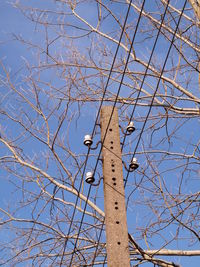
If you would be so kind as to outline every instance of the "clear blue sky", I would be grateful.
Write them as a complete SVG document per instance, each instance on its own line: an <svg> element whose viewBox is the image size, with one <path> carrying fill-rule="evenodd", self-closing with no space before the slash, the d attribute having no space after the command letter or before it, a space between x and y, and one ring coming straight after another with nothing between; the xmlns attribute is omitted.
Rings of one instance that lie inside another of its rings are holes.
<svg viewBox="0 0 200 267"><path fill-rule="evenodd" d="M21 45L19 42L15 41L17 35L22 37L36 44L41 44L43 41L43 31L39 31L39 26L36 25L27 20L18 10L14 8L6 1L0 1L0 30L1 34L0 41L0 58L8 69L11 71L11 76L16 84L22 86L26 82L22 80L23 74L27 73L25 69L26 62L33 62L37 60L31 49L26 46ZM92 106L83 108L79 119L72 124L70 129L72 133L70 139L73 151L76 153L82 153L86 151L82 146L82 139L85 134L92 129L96 114L96 106ZM5 171L1 171L0 181L1 183L0 191L1 199L1 207L5 207L10 198L13 202L19 197L18 193L13 194L14 186L4 177L7 175ZM179 136L183 135L184 140L187 138L192 139L194 143L198 142L199 137L198 133L200 129L199 125L196 121L190 120L182 132L178 132ZM141 210L139 206L127 209L129 230L132 230L140 220L142 223L146 210ZM188 266L195 267L199 265L199 257L182 257L184 258L179 258L181 266L185 267ZM42 148L35 143L26 141L28 142L24 144L25 151L30 151L30 157L35 153L40 153ZM54 5L52 1L42 1L44 2L33 0L35 1L28 1L28 4L40 7L50 8ZM161 38L157 52L157 56L162 60L166 50L163 37ZM54 71L52 70L44 73L44 80L46 78L56 85L60 85L63 83L58 80L53 80ZM177 178L177 172L174 176L174 170L166 174L165 178L172 187L176 186L174 179ZM196 192L197 182L188 181L185 185L184 192ZM141 48L141 43L135 45L135 48L139 56L144 57L148 54L148 50L143 51ZM93 8L89 6L87 8L87 12L91 14L90 21L94 20ZM8 125L6 129L14 135L16 130L13 125ZM178 249L183 247L177 241L177 247L174 242L171 248L170 244L168 248ZM180 140L173 140L176 142L174 150L175 152L178 147L182 149ZM141 163L141 167L145 168L147 163L143 161L145 159L141 156L138 156ZM48 169L51 173L56 175L57 169L53 166ZM155 138L155 142L160 139L162 134L164 135L165 130L163 128L163 132L159 130L159 136ZM167 165L163 165L163 171L175 162L169 161ZM138 108L137 114L145 114L144 108ZM52 52L55 53L57 48L59 52L60 47L52 46ZM9 101L9 97L5 97L8 106L14 104ZM159 248L160 242L159 237L153 241L156 242ZM191 249L199 249L199 244L194 245ZM127 195L131 192L131 188L129 185L127 189ZM78 44L77 40L77 44L82 46L85 50L86 43ZM199 180L199 176L191 175L192 178ZM54 38L54 32L49 33L50 38ZM150 136L144 136L143 141L144 143ZM191 153L192 149L190 146L186 153ZM5 234L0 232L0 237L5 238ZM135 193L134 198L140 197L140 194ZM90 167L95 162L95 158L90 163ZM103 208L102 202L100 198L99 202L101 207ZM109 25L107 29L115 27L113 25ZM170 233L167 234L173 235L173 226ZM137 179L133 174L130 179ZM0 124L6 127L1 119ZM6 151L2 148L1 148L2 154ZM149 6L153 3L148 1L147 1ZM102 187L98 194L102 194ZM178 263L176 257L173 262ZM128 110L126 114L130 114L130 110ZM142 143L139 150L142 151ZM3 94L5 94L4 89L2 86ZM138 123L140 129L142 125ZM166 259L171 260L171 256ZM22 215L26 216L25 211ZM133 141L131 145L136 144ZM142 244L145 249L145 243ZM78 114L74 118L78 118ZM87 192L87 188L83 189ZM93 196L96 194L93 191ZM1 70L0 71L0 75L2 75ZM154 85L155 81L151 83ZM22 264L21 267L26 266ZM148 264L143 266L149 266ZM190 130L195 128L195 130Z"/></svg>

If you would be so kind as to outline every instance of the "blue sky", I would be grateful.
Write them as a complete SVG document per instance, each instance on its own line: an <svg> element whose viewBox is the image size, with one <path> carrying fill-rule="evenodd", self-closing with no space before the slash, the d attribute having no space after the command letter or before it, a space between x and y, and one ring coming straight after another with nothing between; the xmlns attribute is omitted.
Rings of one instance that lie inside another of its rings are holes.
<svg viewBox="0 0 200 267"><path fill-rule="evenodd" d="M27 89L25 94L29 95L29 88L27 85L26 75L28 75L27 64L34 65L40 56L41 62L45 62L45 53L39 54L37 48L32 48L28 45L23 45L14 39L16 35L21 36L36 45L40 45L45 51L45 28L35 24L28 20L15 8L5 1L0 1L0 8L1 37L0 42L0 58L11 74L12 80L19 88L23 87ZM81 108L81 113L79 114L78 104L74 103L70 108L71 115L75 112L73 124L64 123L67 129L66 140L69 142L73 152L79 154L85 154L87 149L82 146L82 140L84 135L91 131L95 120L98 104L91 103ZM191 140L195 145L198 141L199 123L196 118L188 120L184 127L177 131L177 138L172 138L171 151L184 152L187 141ZM141 198L142 192L135 192L132 198L132 201L127 211L128 225L131 232L141 223L143 225L143 218L147 215L147 211L136 204L137 200ZM7 180L8 177L6 172L2 170L0 179L1 183L1 191L2 207L7 205L8 199L17 200L21 195L14 185ZM180 174L183 168L181 166L180 171L174 172L174 168L171 172L164 173L171 166L179 165L179 160L175 163L174 159L170 159L159 166L163 173L163 178L167 184L174 192L178 191L176 180L180 179ZM60 88L65 85L65 80L62 75L62 69L57 71L56 76L54 68L41 71L41 79L49 83L53 86ZM45 152L45 147L32 139L27 138L23 145L24 152L28 155L30 159L41 153L41 159ZM190 179L185 178L182 193L196 192L197 182L200 178L197 174L198 166L192 165L193 169L188 171ZM145 58L149 56L152 45L152 41L144 40L144 50L139 41L144 37L141 35L136 38L135 50L138 57ZM51 53L67 60L69 53L67 48L71 45L67 43L63 45L64 39L63 42L57 41L49 48ZM20 111L20 105L13 96L6 94L6 90L3 85L1 89L5 97L3 104L12 110L12 108ZM136 107L136 121L137 129L135 135L137 137L142 126L141 117L145 115L147 110L142 107ZM165 44L165 40L162 36L159 41L156 53L158 60L163 61L167 48ZM165 128L153 134L154 145L159 147L161 150L166 148L166 141L159 143L163 134L165 137ZM5 125L2 117L0 122L5 131L12 136L18 136L20 129L14 124ZM80 12L84 14L89 21L93 22L95 18L94 6L89 4L87 7L81 7ZM183 267L188 266L198 266L199 257L184 257L178 259ZM54 1L38 1L29 1L27 5L44 8L54 8ZM82 43L76 39L73 44L78 47L83 54L87 51L87 36ZM132 190L131 180L139 181L138 173L130 175L126 190L127 197ZM168 248L180 249L185 246L183 230L183 240L171 243ZM130 116L132 108L124 109L119 121L124 127L126 122L124 120L125 115ZM103 208L103 190L102 183L98 191L97 203ZM150 135L144 134L138 152L141 152L149 141ZM51 160L48 169L49 172L56 177L58 174L58 169ZM115 30L115 25L112 20L108 20L108 24L104 23L105 30L109 32ZM138 153L141 169L148 168L148 163L142 155ZM48 37L53 40L56 35L56 30L53 26L48 33ZM49 109L58 104L59 100L50 97L49 104ZM122 96L128 96L132 89L124 86L122 89ZM93 167L97 157L91 157L88 164L87 170ZM175 228L173 226L162 233L168 235L174 235ZM49 120L52 132L56 126L55 116ZM130 137L129 146L134 147L136 143L136 137ZM154 238L154 246L159 246L161 241L159 236ZM100 80L96 81L94 77L91 83L100 88L101 84ZM161 155L151 155L152 162L160 159ZM140 71L142 67L134 63L129 66ZM39 84L45 92L49 90L49 85ZM25 216L30 212L26 208L18 215ZM188 154L192 152L193 147L188 144L186 151ZM117 46L108 42L107 45L113 51ZM110 92L116 92L116 82L110 88ZM195 94L198 89L195 75L194 88ZM45 94L41 94L41 102L46 103ZM118 12L117 5L113 10L118 14L121 13L121 5ZM62 101L59 113L65 108L65 103ZM168 128L170 133L174 130L173 122ZM151 11L154 8L148 0L147 6ZM155 80L148 78L149 83L155 86ZM42 120L38 119L38 127L43 127ZM74 29L68 32L73 35L78 32ZM92 36L94 43L99 41L96 36ZM163 121L158 119L158 128L162 125ZM131 155L124 158L127 162L131 159ZM198 249L200 245L196 244L191 249ZM86 194L88 189L86 184L83 190ZM125 56L123 50L120 49L121 57ZM29 114L34 121L36 114ZM95 196L96 192L93 189L91 199ZM33 77L37 77L38 73L33 71ZM1 147L2 155L5 153L5 148ZM126 82L131 83L131 79L127 77ZM45 162L38 163L45 168ZM77 181L77 186L81 178L79 174ZM98 169L99 176L101 173L101 165ZM57 5L58 10L62 10L62 6ZM189 106L189 102L187 103L183 102L183 105ZM146 127L147 129L151 125L149 121ZM94 52L94 56L98 58L99 55ZM75 167L71 173L76 174ZM65 136L65 130L62 130L62 135ZM99 136L97 134L95 141L98 141ZM145 241L141 242L145 249ZM129 151L128 145L124 152ZM54 186L50 186L51 193ZM177 122L181 125L181 119ZM44 213L44 221L47 219ZM69 200L75 199L70 196ZM174 262L178 263L175 257ZM125 12L127 7L123 7ZM145 185L149 185L147 180ZM171 261L171 257L166 259ZM174 61L178 60L176 56ZM27 1L23 1L26 5ZM63 51L64 46L66 50ZM31 190L32 184L29 189Z"/></svg>

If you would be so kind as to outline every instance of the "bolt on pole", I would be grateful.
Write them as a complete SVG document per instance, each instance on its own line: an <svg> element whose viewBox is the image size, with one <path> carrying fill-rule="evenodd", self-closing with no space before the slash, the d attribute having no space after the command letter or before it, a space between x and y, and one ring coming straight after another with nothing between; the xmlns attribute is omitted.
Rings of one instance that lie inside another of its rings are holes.
<svg viewBox="0 0 200 267"><path fill-rule="evenodd" d="M122 159L120 143L119 125L118 118L118 113L117 108L115 108L110 123L109 128L108 125L113 108L112 106L104 106L101 110L101 139L103 143L102 151L103 163L104 191L105 225L106 223L106 241L107 259L107 263L108 267L130 267L130 258L128 238L128 234L125 202L124 185L123 178ZM104 143L103 140L106 132L106 136ZM106 131L107 127L108 127L107 134Z"/></svg>

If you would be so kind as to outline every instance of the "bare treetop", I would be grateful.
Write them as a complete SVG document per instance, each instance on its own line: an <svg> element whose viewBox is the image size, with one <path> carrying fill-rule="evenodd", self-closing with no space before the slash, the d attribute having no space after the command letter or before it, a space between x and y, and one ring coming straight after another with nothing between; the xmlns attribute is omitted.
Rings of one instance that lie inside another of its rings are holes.
<svg viewBox="0 0 200 267"><path fill-rule="evenodd" d="M6 53L0 57L0 159L2 194L0 209L0 266L107 266L106 248L102 161L101 151L104 144L101 140L100 115L101 107L107 105L117 107L119 113L120 135L122 155L130 255L132 266L186 266L183 255L200 256L199 214L200 146L200 126L199 122L200 108L200 67L199 60L200 46L199 1L175 1L159 0L153 1L97 0L86 0L26 1L21 0L8 4L2 3L12 15L4 18L7 29L1 28L0 47ZM95 178L94 185L85 183L85 174L91 171ZM136 156L138 168L131 172L128 166ZM84 146L84 135L89 135L92 142ZM127 131L128 124L133 126L135 131ZM191 264L196 261L191 258Z"/></svg>

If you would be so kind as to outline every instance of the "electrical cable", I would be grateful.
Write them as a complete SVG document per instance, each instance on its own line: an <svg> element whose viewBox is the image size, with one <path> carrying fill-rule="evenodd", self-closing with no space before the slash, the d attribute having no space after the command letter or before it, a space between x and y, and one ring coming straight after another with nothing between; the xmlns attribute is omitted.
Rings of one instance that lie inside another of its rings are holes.
<svg viewBox="0 0 200 267"><path fill-rule="evenodd" d="M94 174L95 174L100 157L103 146L107 133L112 117L117 101L121 88L126 70L129 60L131 52L137 31L141 17L143 8L144 6L145 0L143 2L143 4L141 10L136 27L132 41L128 54L126 62L122 76L121 80L115 100L111 114L109 120L104 136L102 141L102 145L98 156L94 170ZM80 232L84 217L87 205L88 200L89 198L92 185L90 185L87 197L87 200L86 200L84 209L81 221L78 232L77 237L74 248L74 252L73 251L72 257L70 262L70 266L71 266L73 258L73 256L75 251L77 242ZM131 3L131 1L130 0L129 7Z"/></svg>
<svg viewBox="0 0 200 267"><path fill-rule="evenodd" d="M156 46L161 30L166 14L170 1L171 0L168 0L165 10L163 14L162 18L157 34L153 47L151 51L151 52L147 65L140 87L137 95L133 109L129 120L129 124L131 122L137 105L141 92L146 76L149 69L149 68ZM127 135L127 128L122 142L122 144L121 148L123 152L123 149Z"/></svg>
<svg viewBox="0 0 200 267"><path fill-rule="evenodd" d="M125 74L126 70L129 60L133 45L136 35L139 25L142 14L143 8L144 8L145 0L144 0L141 8L141 12L140 12L135 30L132 40L132 41L128 54L124 69L118 91L116 95L115 100L111 114L109 120L105 133L103 138L101 147L96 163L93 174L95 175L95 174L100 157L103 146L107 133L112 117L117 101L121 88ZM80 234L81 226L82 226L87 204L89 198L92 185L90 185L86 201L85 200L85 205L81 221L74 248L69 266L71 266L76 247L77 242ZM130 5L131 1L129 4Z"/></svg>
<svg viewBox="0 0 200 267"><path fill-rule="evenodd" d="M125 19L122 29L121 33L117 47L113 60L109 74L105 88L103 94L99 108L96 118L92 133L92 137L93 137L97 123L100 112L106 92L109 82L111 75L115 62L118 52L121 42L126 25L131 6L132 0L131 0L129 4ZM61 267L62 265L63 259L65 252L68 240L69 235L71 231L72 224L74 219L75 213L79 198L79 194L81 189L83 178L84 177L88 159L89 158L90 148L89 146L84 167L82 176L79 187L77 194L78 193L75 204L71 220L70 225L68 231L67 237L65 240L64 247L61 259L60 266ZM89 188L89 193L91 189L92 188Z"/></svg>
<svg viewBox="0 0 200 267"><path fill-rule="evenodd" d="M132 158L132 161L134 157L137 149L139 145L140 140L144 131L144 129L151 111L153 105L154 99L156 95L161 79L167 62L171 49L172 48L175 37L177 31L183 14L187 1L188 0L185 0L181 13L174 32L172 38L164 63L161 71L159 77L157 85L152 98L149 109L144 122L141 132L140 132L138 140L136 145L134 151ZM131 172L127 172L127 175L125 179L124 187L126 187L127 181L128 181L129 173Z"/></svg>
<svg viewBox="0 0 200 267"><path fill-rule="evenodd" d="M161 23L155 40L150 57L148 63L144 76L142 83L137 96L134 108L129 122L130 122L133 116L134 110L135 112L135 107L137 104L138 99L140 95L141 89L143 85L145 78L146 75L152 58L154 52L158 39L160 33L164 20L168 7L170 0L168 0L168 2L166 6L165 10L163 14ZM102 227L100 232L96 248L95 254L95 256L98 248L98 244L100 243L101 234L102 234L103 227ZM123 149L125 141L127 135L125 133L124 138L122 144L121 150L123 151ZM104 261L105 263L105 260Z"/></svg>
<svg viewBox="0 0 200 267"><path fill-rule="evenodd" d="M97 114L95 122L92 133L92 138L94 134L94 133L99 117L101 109L104 99L111 76L114 66L115 62L118 52L121 42L125 28L127 21L130 10L131 5L132 1L133 0L130 0L130 1L126 15L124 23L122 29L118 44L113 60L108 77L102 97L99 108Z"/></svg>
<svg viewBox="0 0 200 267"><path fill-rule="evenodd" d="M158 89L161 78L164 71L165 66L167 62L172 45L174 41L176 31L177 31L179 23L185 7L187 1L185 1L185 4L178 21L177 26L175 31L171 42L170 47L167 54L159 79L156 89L153 96L149 110L147 115L141 132L134 152L134 155L136 151L143 132L148 118L150 114L152 106L157 90ZM79 233L80 235L81 226L83 222L83 218L85 213L86 208L88 199L90 194L91 186L90 184L90 186L86 203L85 204L85 208L83 214L83 215L80 226L79 227ZM121 86L123 80L123 76L122 78L122 81L121 81L117 96L113 107L113 111L116 104ZM124 76L128 62L128 61L127 59L127 63L125 67L123 75ZM74 252L75 252L77 240L78 240L78 235L75 243ZM98 163L99 158L98 156L97 162L95 167L95 171ZM113 112L112 111L109 122L111 121L112 116ZM127 181L129 173L128 174L126 178L125 184L125 186ZM71 258L70 267L73 259L73 258ZM103 142L105 139L106 134L105 133ZM128 59L129 59L130 54L129 53ZM108 131L109 123L108 125L107 129ZM74 254L75 253L71 254L74 255ZM135 111L135 108L134 109ZM106 132L107 134L107 131ZM103 147L103 144L102 145ZM101 151L100 152L101 154Z"/></svg>
<svg viewBox="0 0 200 267"><path fill-rule="evenodd" d="M150 114L154 99L159 86L162 75L170 53L175 37L176 33L178 29L179 24L187 2L187 0L186 0L182 9L181 13L179 17L178 23L177 23L175 31L174 31L170 46L168 50L167 55L164 62L162 70L160 74L158 82L155 90L152 99L149 110L146 117L145 121L143 125L141 133L140 133L138 141L136 146L134 152L132 159L133 159L137 149L143 132L147 121ZM125 180L125 188L128 179L129 171ZM100 241L100 236L99 234L98 244L97 242L96 250L97 252L98 245ZM165 10L165 14L166 13L170 0L169 0L167 6ZM133 115L135 109L136 103L135 104L132 114ZM106 257L105 258L103 266L105 265ZM148 69L150 62L150 59L147 67ZM140 93L143 83L142 84L139 93ZM102 227L100 234L101 234L103 228ZM147 71L146 69L145 76L146 76ZM163 23L164 19L163 19L161 24ZM161 26L159 29L159 33L161 28ZM152 54L150 57L151 60L152 56ZM156 41L157 43L157 39L156 37ZM138 97L139 99L139 95L138 93ZM144 83L144 78L143 81ZM155 44L154 45L155 47ZM123 147L122 148L123 150Z"/></svg>

